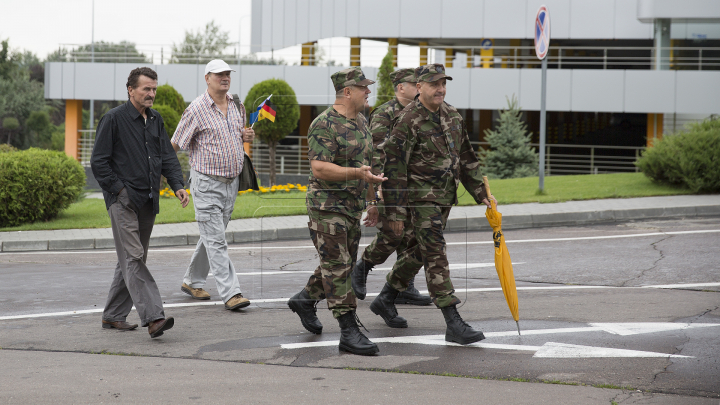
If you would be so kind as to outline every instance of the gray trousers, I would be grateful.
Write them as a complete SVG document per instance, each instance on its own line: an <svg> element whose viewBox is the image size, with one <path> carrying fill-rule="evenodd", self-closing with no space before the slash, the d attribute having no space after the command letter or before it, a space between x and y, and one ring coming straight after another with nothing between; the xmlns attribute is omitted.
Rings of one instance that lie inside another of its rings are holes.
<svg viewBox="0 0 720 405"><path fill-rule="evenodd" d="M139 208L129 200L127 190L123 189L119 194L116 202L112 204L108 210L111 221L114 239L118 260L102 318L107 321L125 321L134 304L144 327L153 321L165 318L160 292L146 264L147 255L149 242L155 219L152 200Z"/></svg>
<svg viewBox="0 0 720 405"><path fill-rule="evenodd" d="M239 178L235 178L230 184L223 183L201 173L191 170L191 189L196 217L198 223L200 238L183 279L184 283L193 288L203 288L210 270L214 275L220 297L225 302L241 291L234 266L228 255L225 231L230 219L238 193Z"/></svg>

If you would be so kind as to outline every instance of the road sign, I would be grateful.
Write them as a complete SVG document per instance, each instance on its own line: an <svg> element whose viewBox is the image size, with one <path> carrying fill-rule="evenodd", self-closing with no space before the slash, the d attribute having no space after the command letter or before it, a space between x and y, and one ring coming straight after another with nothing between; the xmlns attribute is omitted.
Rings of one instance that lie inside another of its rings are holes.
<svg viewBox="0 0 720 405"><path fill-rule="evenodd" d="M493 41L490 39L484 39L481 43L481 49L486 50L488 50L492 48L493 46Z"/></svg>
<svg viewBox="0 0 720 405"><path fill-rule="evenodd" d="M541 5L536 15L534 31L535 32L534 39L535 48L537 57L542 61L546 56L549 48L550 38L550 18L547 6Z"/></svg>

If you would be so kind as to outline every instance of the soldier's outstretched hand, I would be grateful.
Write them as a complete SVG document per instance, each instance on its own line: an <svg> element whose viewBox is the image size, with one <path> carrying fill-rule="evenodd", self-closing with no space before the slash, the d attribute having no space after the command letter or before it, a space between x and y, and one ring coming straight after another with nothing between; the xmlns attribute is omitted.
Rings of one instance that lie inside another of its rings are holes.
<svg viewBox="0 0 720 405"><path fill-rule="evenodd" d="M357 173L358 177L356 178L364 180L369 183L381 183L387 179L386 177L378 176L372 174L370 166L362 166L356 170L360 171Z"/></svg>
<svg viewBox="0 0 720 405"><path fill-rule="evenodd" d="M379 212L377 208L378 207L371 207L367 210L367 214L364 220L363 219L363 224L368 227L373 227L378 224L379 216Z"/></svg>

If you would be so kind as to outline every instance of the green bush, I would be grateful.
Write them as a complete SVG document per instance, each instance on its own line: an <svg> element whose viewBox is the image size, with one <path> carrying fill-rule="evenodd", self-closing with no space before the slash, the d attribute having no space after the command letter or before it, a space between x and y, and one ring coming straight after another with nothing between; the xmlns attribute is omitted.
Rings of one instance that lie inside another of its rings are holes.
<svg viewBox="0 0 720 405"><path fill-rule="evenodd" d="M0 153L6 153L18 151L16 150L18 149L10 145L4 143L0 143Z"/></svg>
<svg viewBox="0 0 720 405"><path fill-rule="evenodd" d="M169 137L172 138L173 135L180 120L180 116L170 107L166 105L154 105L152 108L156 110L162 116L164 124L165 129Z"/></svg>
<svg viewBox="0 0 720 405"><path fill-rule="evenodd" d="M46 221L54 218L61 211L77 200L85 185L85 172L81 165L74 159L61 152L32 148L27 150L8 153L0 153L0 218L0 227L16 226L26 222Z"/></svg>
<svg viewBox="0 0 720 405"><path fill-rule="evenodd" d="M685 187L694 192L720 192L720 118L715 118L692 124L683 131L665 137L646 150L636 164L647 177L656 182Z"/></svg>
<svg viewBox="0 0 720 405"><path fill-rule="evenodd" d="M156 97L154 101L154 110L159 105L165 105L171 108L181 117L186 107L183 97L171 86L167 84L158 87L156 93Z"/></svg>

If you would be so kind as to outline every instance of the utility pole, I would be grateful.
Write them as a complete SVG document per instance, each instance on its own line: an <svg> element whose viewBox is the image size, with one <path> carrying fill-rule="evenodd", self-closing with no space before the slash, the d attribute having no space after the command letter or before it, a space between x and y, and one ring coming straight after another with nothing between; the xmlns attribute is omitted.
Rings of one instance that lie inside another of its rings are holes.
<svg viewBox="0 0 720 405"><path fill-rule="evenodd" d="M92 22L91 45L91 63L94 63L94 0L92 0ZM90 130L94 129L94 100L90 99L89 118L89 128Z"/></svg>

